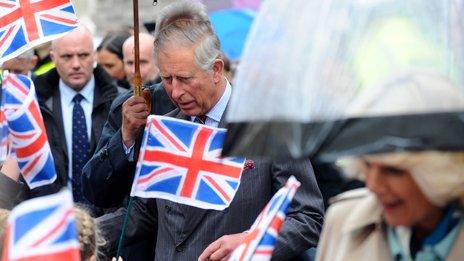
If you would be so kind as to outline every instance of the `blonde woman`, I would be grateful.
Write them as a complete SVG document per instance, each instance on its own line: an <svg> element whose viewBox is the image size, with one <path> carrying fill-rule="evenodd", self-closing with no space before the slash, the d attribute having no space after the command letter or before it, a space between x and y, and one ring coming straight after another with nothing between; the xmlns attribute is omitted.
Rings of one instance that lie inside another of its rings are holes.
<svg viewBox="0 0 464 261"><path fill-rule="evenodd" d="M464 148L458 148L459 141L464 135L450 136L451 131L439 126L444 118L451 115L455 120L446 125L450 129L464 129L464 100L462 91L445 78L427 71L402 74L383 85L372 89L356 101L352 115L358 117L385 117L385 126L396 124L396 128L403 131L393 135L381 137L378 142L389 143L390 151L363 153L340 160L346 172L356 175L365 181L367 189L356 190L340 195L328 210L318 249L317 260L464 260ZM410 116L437 123L422 126L418 123L403 120ZM437 144L446 144L453 148L452 139L456 140L456 146L452 149L442 151ZM380 132L383 130L370 130L370 132ZM408 116L399 121L401 116Z"/></svg>

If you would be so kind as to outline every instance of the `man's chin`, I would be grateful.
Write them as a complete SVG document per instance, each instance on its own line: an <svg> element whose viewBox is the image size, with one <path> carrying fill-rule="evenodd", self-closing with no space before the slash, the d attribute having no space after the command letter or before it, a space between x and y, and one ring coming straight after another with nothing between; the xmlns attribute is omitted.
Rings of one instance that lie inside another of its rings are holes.
<svg viewBox="0 0 464 261"><path fill-rule="evenodd" d="M195 109L197 108L185 108L179 107L179 108L185 115L190 116L196 116L201 115L198 110Z"/></svg>
<svg viewBox="0 0 464 261"><path fill-rule="evenodd" d="M80 91L85 85L87 83L82 80L79 81L71 81L68 83L67 84L68 86L77 91Z"/></svg>

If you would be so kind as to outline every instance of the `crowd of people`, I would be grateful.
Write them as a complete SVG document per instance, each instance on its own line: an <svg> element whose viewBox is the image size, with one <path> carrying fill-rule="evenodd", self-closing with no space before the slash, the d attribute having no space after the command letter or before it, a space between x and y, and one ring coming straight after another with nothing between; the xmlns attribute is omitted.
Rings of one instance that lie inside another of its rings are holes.
<svg viewBox="0 0 464 261"><path fill-rule="evenodd" d="M332 205L324 218L328 197L321 193L319 176L325 176L320 165L313 167L309 159L253 159L253 166L244 169L238 190L230 206L224 211L206 210L162 199L129 198L141 145L144 127L150 114L161 115L214 127L226 127L225 113L234 89L218 39L211 25L205 7L196 1L179 1L165 7L158 15L154 34L140 33L140 72L143 85L150 93L151 105L142 97L133 95L133 80L135 72L134 37L129 30L112 31L105 36L97 48L93 46L93 35L84 25L49 44L49 52L45 55L29 51L2 64L2 70L29 76L33 79L57 174L57 180L52 184L29 189L22 179L15 158L9 157L3 164L0 175L0 243L9 211L24 200L58 192L64 187L70 188L73 194L82 260L109 260L116 255L118 243L123 247L123 260L225 260L246 237L253 222L277 190L293 175L301 183L281 228L273 254L272 260L464 260L464 149L448 152L429 150L396 152L370 152L340 159L345 173L353 173L367 187L348 191L331 199ZM443 76L421 71L399 76L363 97L350 114L357 117L373 114L383 116L437 112L461 115L461 130L464 99L463 91ZM398 137L416 127L409 123L399 130ZM449 118L441 114L432 116L446 123ZM430 132L426 137L433 140L437 134ZM126 235L120 243L123 227Z"/></svg>

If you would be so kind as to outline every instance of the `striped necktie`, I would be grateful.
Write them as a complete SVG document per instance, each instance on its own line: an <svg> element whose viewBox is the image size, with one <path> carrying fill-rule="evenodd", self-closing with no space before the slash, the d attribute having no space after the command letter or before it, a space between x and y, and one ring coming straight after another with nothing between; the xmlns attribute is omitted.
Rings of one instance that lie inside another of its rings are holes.
<svg viewBox="0 0 464 261"><path fill-rule="evenodd" d="M200 116L196 116L194 120L194 122L200 123L201 124L205 124L207 119L207 116L205 115L198 115Z"/></svg>

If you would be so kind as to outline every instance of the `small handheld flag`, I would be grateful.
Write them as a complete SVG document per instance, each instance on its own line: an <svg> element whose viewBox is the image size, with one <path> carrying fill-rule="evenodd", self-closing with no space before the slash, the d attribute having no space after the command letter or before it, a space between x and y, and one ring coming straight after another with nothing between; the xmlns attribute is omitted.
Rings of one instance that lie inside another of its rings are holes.
<svg viewBox="0 0 464 261"><path fill-rule="evenodd" d="M131 194L132 196L161 198L206 209L222 210L228 207L238 189L245 160L241 158L222 158L221 153L226 130L207 126L173 118L153 115L148 117Z"/></svg>
<svg viewBox="0 0 464 261"><path fill-rule="evenodd" d="M277 240L280 229L285 219L288 208L300 184L295 177L291 176L284 187L279 190L268 203L255 221L250 230L250 232L241 245L240 245L233 251L229 260L238 260L242 261L247 260L270 260Z"/></svg>
<svg viewBox="0 0 464 261"><path fill-rule="evenodd" d="M0 88L0 163L2 163L6 160L8 149L8 142L7 138L8 134L8 128L5 116L3 112L3 109L2 88ZM0 71L0 87L2 86L3 78L3 72Z"/></svg>
<svg viewBox="0 0 464 261"><path fill-rule="evenodd" d="M35 89L31 80L27 77L23 75L8 74L3 81L2 91L3 105L2 110L7 122L11 149L16 156L21 172L30 188L35 188L44 185L53 183L56 178L56 173L53 159L45 128L36 97Z"/></svg>
<svg viewBox="0 0 464 261"><path fill-rule="evenodd" d="M43 197L36 198L23 202L13 209L8 220L2 261L19 260L47 260L51 261L66 260L75 261L80 260L80 246L78 241L73 208L72 193L65 190L59 193Z"/></svg>
<svg viewBox="0 0 464 261"><path fill-rule="evenodd" d="M50 41L59 37L77 27L78 21L72 3L68 0L0 0L0 63L15 57L25 51L45 42Z"/></svg>

